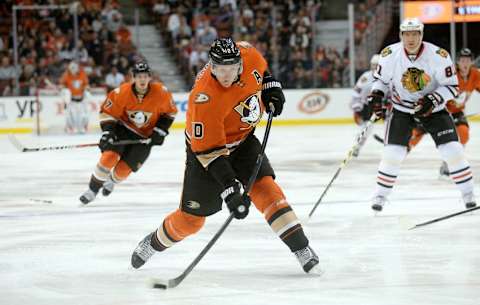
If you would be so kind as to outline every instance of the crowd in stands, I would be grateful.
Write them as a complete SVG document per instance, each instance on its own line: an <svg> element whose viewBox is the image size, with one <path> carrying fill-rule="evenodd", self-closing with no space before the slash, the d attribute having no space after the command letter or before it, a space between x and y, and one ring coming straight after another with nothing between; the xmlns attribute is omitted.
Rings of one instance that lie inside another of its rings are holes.
<svg viewBox="0 0 480 305"><path fill-rule="evenodd" d="M208 60L208 50L211 43L216 37L232 36L237 40L247 41L260 50L269 63L272 70L287 88L303 88L313 86L316 72L318 85L329 86L341 86L340 79L330 78L323 75L340 74L345 66L338 51L327 48L321 47L314 51L312 45L312 11L317 9L321 5L319 1L301 1L243 0L197 1L193 7L183 2L163 0L144 1L152 7L152 12L156 15L158 26L176 58L188 81L192 83L196 74ZM315 72L313 60L315 56L323 62L318 64ZM336 70L341 70L336 73L331 73Z"/></svg>
<svg viewBox="0 0 480 305"><path fill-rule="evenodd" d="M77 9L79 38L75 49L74 24L72 9L41 10L23 10L17 11L17 20L18 54L19 70L15 69L13 61L12 12L13 4L29 5L34 4L69 4L73 1L24 1L4 0L0 5L0 96L18 95L34 95L37 88L56 88L59 80L70 61L77 61L87 74L91 87L104 87L110 90L128 78L130 66L141 58L131 40L131 35L128 29L122 22L122 15L118 9L117 1L86 0L80 1ZM19 92L14 91L14 82L17 72L19 76Z"/></svg>
<svg viewBox="0 0 480 305"><path fill-rule="evenodd" d="M237 40L248 41L260 50L270 64L270 69L282 82L285 88L340 87L348 86L346 74L349 65L347 48L340 50L314 42L313 24L325 1L315 0L224 0L212 1L204 0L188 1L166 0L135 0L154 15L156 23L187 81L192 84L198 72L208 60L208 50L215 37L233 36ZM132 43L131 34L125 25L116 0L81 0L78 9L79 40L75 49L73 13L69 9L51 10L25 10L17 12L18 61L19 69L15 69L13 62L12 4L70 4L65 0L5 0L0 2L0 96L35 94L37 88L56 88L59 79L70 61L76 60L87 74L91 87L103 87L109 90L128 80L130 66L141 57ZM360 41L370 19L369 15L370 9L379 0L366 0L357 2L358 13L355 22L355 40ZM18 73L20 90L15 93L14 80Z"/></svg>
<svg viewBox="0 0 480 305"><path fill-rule="evenodd" d="M194 5L184 1L154 0L138 0L138 2L149 7L156 17L157 23L188 81L192 84L196 74L208 60L207 52L210 44L216 37L232 36L237 40L248 41L263 53L275 75L280 79L286 88L331 87L341 87L345 85L344 72L349 63L347 56L348 50L338 50L321 44L313 45L312 24L317 20L312 20L322 8L322 1L314 0L283 1L263 0L240 0L196 1ZM360 9L367 17L361 16L356 23L356 38L360 39L368 18L368 8L375 4L378 0L368 0L359 2Z"/></svg>

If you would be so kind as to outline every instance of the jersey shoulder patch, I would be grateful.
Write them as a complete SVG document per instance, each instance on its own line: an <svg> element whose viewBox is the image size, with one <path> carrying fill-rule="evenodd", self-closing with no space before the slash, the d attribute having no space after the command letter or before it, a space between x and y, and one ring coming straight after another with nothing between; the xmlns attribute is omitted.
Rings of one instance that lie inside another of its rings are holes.
<svg viewBox="0 0 480 305"><path fill-rule="evenodd" d="M381 52L382 53L380 53L382 57L386 57L391 54L392 54L392 50L390 46L389 47L385 47Z"/></svg>
<svg viewBox="0 0 480 305"><path fill-rule="evenodd" d="M210 101L210 96L208 94L200 92L195 95L194 103L201 104L206 103Z"/></svg>
<svg viewBox="0 0 480 305"><path fill-rule="evenodd" d="M448 53L445 49L441 48L439 48L436 50L436 54L437 54L444 58L447 58L449 54Z"/></svg>

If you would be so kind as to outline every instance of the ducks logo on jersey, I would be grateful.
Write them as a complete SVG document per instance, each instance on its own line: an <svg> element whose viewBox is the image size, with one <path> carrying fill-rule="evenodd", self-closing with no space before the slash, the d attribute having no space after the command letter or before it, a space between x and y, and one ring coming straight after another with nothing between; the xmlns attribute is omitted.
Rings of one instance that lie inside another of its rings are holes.
<svg viewBox="0 0 480 305"><path fill-rule="evenodd" d="M257 93L248 97L245 101L240 102L234 109L239 113L241 117L241 121L249 125L248 128L255 127L259 122L261 118L262 114L260 102L259 93Z"/></svg>
<svg viewBox="0 0 480 305"><path fill-rule="evenodd" d="M404 88L412 93L423 90L431 81L431 77L422 70L414 67L410 67L403 73L401 81Z"/></svg>
<svg viewBox="0 0 480 305"><path fill-rule="evenodd" d="M146 125L152 115L153 114L149 112L137 111L127 111L129 120L138 128L142 128L145 124Z"/></svg>

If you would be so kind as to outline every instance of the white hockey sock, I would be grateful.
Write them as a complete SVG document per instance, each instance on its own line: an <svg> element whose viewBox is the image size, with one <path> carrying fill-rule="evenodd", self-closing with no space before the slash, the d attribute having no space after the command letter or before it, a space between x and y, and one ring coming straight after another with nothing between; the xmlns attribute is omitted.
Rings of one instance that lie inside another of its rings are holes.
<svg viewBox="0 0 480 305"><path fill-rule="evenodd" d="M386 197L390 194L395 183L398 175L400 171L401 164L407 154L407 147L398 145L391 145L389 144L384 147L382 159L379 166L377 176L377 187L374 196L381 196Z"/></svg>
<svg viewBox="0 0 480 305"><path fill-rule="evenodd" d="M437 146L443 160L447 163L450 177L456 184L462 194L467 194L473 192L473 175L469 164L464 155L463 146L459 142L453 141Z"/></svg>

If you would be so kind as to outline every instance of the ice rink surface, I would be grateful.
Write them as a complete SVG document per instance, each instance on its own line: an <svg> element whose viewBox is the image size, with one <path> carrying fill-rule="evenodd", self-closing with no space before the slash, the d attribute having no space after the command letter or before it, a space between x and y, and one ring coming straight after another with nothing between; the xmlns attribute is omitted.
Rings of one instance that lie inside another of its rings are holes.
<svg viewBox="0 0 480 305"><path fill-rule="evenodd" d="M164 216L178 207L182 185L184 154L183 131L172 131L164 146L155 148L145 166L117 188L109 197L101 197L86 207L79 207L78 197L85 190L100 153L96 148L28 153L17 152L4 135L0 138L0 305L149 305L172 304L213 305L260 304L291 305L301 304L372 305L408 304L457 305L480 305L480 212L461 216L414 230L408 230L412 225L465 209L453 182L438 179L439 156L429 136L406 158L389 204L375 217L368 202L373 191L382 146L371 137L358 158L351 161L344 169L305 228L311 244L318 254L325 273L321 277L304 274L294 256L276 236L253 206L250 214L245 221L234 220L217 243L179 287L167 291L149 288L148 281L153 277L167 279L178 276L203 248L227 217L225 210L209 218L200 233L155 256L139 271L129 268L131 252L142 238L160 224ZM300 219L305 223L309 212L351 147L357 126L273 127L266 151L277 173L277 180ZM97 142L98 135L79 136L18 136L24 145L31 146ZM476 192L480 195L480 123L471 123L471 139L465 151L476 175ZM260 127L256 133L262 139L264 130ZM382 126L376 126L376 134L382 134Z"/></svg>

